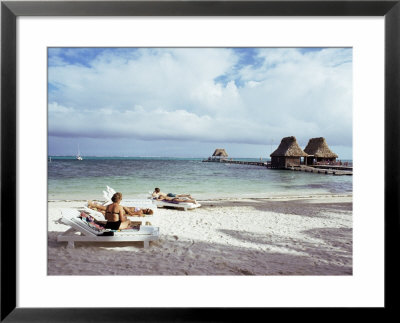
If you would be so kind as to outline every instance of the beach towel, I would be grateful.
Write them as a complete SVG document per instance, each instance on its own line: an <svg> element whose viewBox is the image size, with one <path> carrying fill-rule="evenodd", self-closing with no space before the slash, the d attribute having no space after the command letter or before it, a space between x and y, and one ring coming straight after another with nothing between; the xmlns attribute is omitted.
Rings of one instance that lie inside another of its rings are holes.
<svg viewBox="0 0 400 323"><path fill-rule="evenodd" d="M95 231L94 233L98 235L110 230L109 229L105 229L105 227L96 222L94 218L88 214L84 213L86 212L81 212L80 215L80 217L84 223L86 223L89 228L93 231Z"/></svg>

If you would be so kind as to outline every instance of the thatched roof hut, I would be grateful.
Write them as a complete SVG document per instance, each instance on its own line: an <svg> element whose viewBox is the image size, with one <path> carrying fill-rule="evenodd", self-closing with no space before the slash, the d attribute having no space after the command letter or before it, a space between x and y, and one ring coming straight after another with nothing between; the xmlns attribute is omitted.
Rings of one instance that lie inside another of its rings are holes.
<svg viewBox="0 0 400 323"><path fill-rule="evenodd" d="M286 168L296 166L300 166L302 157L306 157L308 156L299 146L295 137L291 136L292 137L286 137L282 139L280 144L278 148L271 154L271 167L274 168L281 168L279 169Z"/></svg>
<svg viewBox="0 0 400 323"><path fill-rule="evenodd" d="M215 157L228 157L228 155L225 150L226 149L216 149L213 154L212 156Z"/></svg>
<svg viewBox="0 0 400 323"><path fill-rule="evenodd" d="M332 152L329 147L324 137L320 137L318 138L311 138L308 143L304 151L305 152L309 155L311 155L317 158L321 158L328 159L336 158L339 156L338 155Z"/></svg>
<svg viewBox="0 0 400 323"><path fill-rule="evenodd" d="M293 136L289 136L291 137L286 137L282 139L280 144L278 148L269 156L273 157L306 157L307 155L300 147L297 142L296 138Z"/></svg>

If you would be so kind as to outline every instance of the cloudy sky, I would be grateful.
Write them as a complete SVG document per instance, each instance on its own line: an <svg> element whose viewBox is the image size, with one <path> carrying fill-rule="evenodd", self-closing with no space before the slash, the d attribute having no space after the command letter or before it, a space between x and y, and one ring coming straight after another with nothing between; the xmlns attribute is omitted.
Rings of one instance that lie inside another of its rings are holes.
<svg viewBox="0 0 400 323"><path fill-rule="evenodd" d="M230 157L267 157L279 144L283 137L294 135L303 149L311 137L325 137L331 149L343 159L352 159L352 49L348 48L48 48L48 141L49 155L75 155L79 145L82 156L130 156L209 157L216 148L225 148Z"/></svg>

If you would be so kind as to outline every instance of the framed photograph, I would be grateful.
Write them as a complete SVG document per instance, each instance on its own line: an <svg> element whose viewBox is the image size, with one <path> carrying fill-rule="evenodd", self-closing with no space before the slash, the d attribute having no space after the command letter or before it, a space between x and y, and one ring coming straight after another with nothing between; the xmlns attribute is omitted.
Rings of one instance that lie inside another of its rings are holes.
<svg viewBox="0 0 400 323"><path fill-rule="evenodd" d="M1 7L2 40L1 123L1 321L12 322L33 320L63 322L95 320L104 321L199 321L234 321L237 315L275 308L378 308L390 310L395 306L390 290L398 285L392 256L398 232L398 161L400 1L266 1L72 1L3 1Z"/></svg>

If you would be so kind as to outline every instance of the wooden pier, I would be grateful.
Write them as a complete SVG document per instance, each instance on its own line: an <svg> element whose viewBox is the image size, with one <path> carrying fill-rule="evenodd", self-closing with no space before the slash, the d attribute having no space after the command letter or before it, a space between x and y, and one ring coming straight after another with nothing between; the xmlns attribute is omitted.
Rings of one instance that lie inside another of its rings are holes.
<svg viewBox="0 0 400 323"><path fill-rule="evenodd" d="M309 166L305 165L301 165L299 166L286 168L293 171L301 171L313 173L326 174L339 176L348 175L353 175L352 168L353 167L347 167L324 165L324 167L320 167L323 165L317 165Z"/></svg>
<svg viewBox="0 0 400 323"><path fill-rule="evenodd" d="M311 167L322 169L328 169L341 170L352 171L353 169L353 167L352 166L336 165L312 165Z"/></svg>
<svg viewBox="0 0 400 323"><path fill-rule="evenodd" d="M307 172L311 173L326 174L339 176L346 175L353 175L352 168L351 166L329 165L314 165L310 166L304 165L292 167L287 167L286 170L299 171ZM269 168L271 168L271 162L266 162L244 161L221 159L205 159L201 162L211 162L233 164L237 164L259 166Z"/></svg>
<svg viewBox="0 0 400 323"><path fill-rule="evenodd" d="M232 160L220 159L222 160L214 159L205 159L201 162L214 162L219 163L236 164L251 165L265 167L270 168L271 166L270 162L262 162L244 161Z"/></svg>

